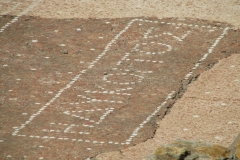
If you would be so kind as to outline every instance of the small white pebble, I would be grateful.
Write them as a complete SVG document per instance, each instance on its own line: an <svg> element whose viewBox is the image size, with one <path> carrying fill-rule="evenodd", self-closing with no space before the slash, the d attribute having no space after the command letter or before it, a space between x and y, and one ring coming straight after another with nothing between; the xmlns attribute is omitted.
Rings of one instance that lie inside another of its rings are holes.
<svg viewBox="0 0 240 160"><path fill-rule="evenodd" d="M0 143L4 142L4 140L0 140Z"/></svg>
<svg viewBox="0 0 240 160"><path fill-rule="evenodd" d="M218 140L221 140L222 138L218 136L213 137Z"/></svg>
<svg viewBox="0 0 240 160"><path fill-rule="evenodd" d="M38 42L38 40L32 40L33 44L34 43Z"/></svg>
<svg viewBox="0 0 240 160"><path fill-rule="evenodd" d="M205 92L205 94L210 94L210 92Z"/></svg>
<svg viewBox="0 0 240 160"><path fill-rule="evenodd" d="M232 124L234 122L229 121L228 124Z"/></svg>
<svg viewBox="0 0 240 160"><path fill-rule="evenodd" d="M27 115L27 113L22 113L22 115Z"/></svg>
<svg viewBox="0 0 240 160"><path fill-rule="evenodd" d="M53 31L57 33L58 31L59 30L55 30Z"/></svg>
<svg viewBox="0 0 240 160"><path fill-rule="evenodd" d="M49 59L51 57L46 57L44 58Z"/></svg>
<svg viewBox="0 0 240 160"><path fill-rule="evenodd" d="M5 67L9 65L6 64L2 66L4 66Z"/></svg>
<svg viewBox="0 0 240 160"><path fill-rule="evenodd" d="M92 150L92 148L87 148L87 150Z"/></svg>
<svg viewBox="0 0 240 160"><path fill-rule="evenodd" d="M183 131L188 131L190 129L184 128Z"/></svg>
<svg viewBox="0 0 240 160"><path fill-rule="evenodd" d="M110 22L105 22L106 24L110 24Z"/></svg>
<svg viewBox="0 0 240 160"><path fill-rule="evenodd" d="M194 118L198 118L200 116L198 115L193 115Z"/></svg>
<svg viewBox="0 0 240 160"><path fill-rule="evenodd" d="M232 68L233 68L236 66L234 65L229 66Z"/></svg>
<svg viewBox="0 0 240 160"><path fill-rule="evenodd" d="M41 157L38 159L41 160L45 158Z"/></svg>
<svg viewBox="0 0 240 160"><path fill-rule="evenodd" d="M221 106L226 106L228 104L224 103L221 103Z"/></svg>
<svg viewBox="0 0 240 160"><path fill-rule="evenodd" d="M17 100L19 98L9 98L9 100Z"/></svg>
<svg viewBox="0 0 240 160"><path fill-rule="evenodd" d="M59 46L66 46L66 44L59 44Z"/></svg>
<svg viewBox="0 0 240 160"><path fill-rule="evenodd" d="M81 31L81 29L79 28L75 29L78 31Z"/></svg>

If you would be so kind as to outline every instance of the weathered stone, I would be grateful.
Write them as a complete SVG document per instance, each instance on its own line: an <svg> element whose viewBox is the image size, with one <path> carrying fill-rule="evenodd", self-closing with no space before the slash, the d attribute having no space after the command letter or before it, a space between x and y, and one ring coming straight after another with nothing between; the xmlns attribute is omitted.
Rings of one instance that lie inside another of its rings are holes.
<svg viewBox="0 0 240 160"><path fill-rule="evenodd" d="M208 146L200 147L196 148L196 151L210 156L216 158L221 158L228 157L230 153L230 150L226 148L221 146L214 145L212 146Z"/></svg>
<svg viewBox="0 0 240 160"><path fill-rule="evenodd" d="M162 155L165 155L170 158L177 159L181 159L185 157L189 154L189 150L188 150L185 148L178 147L172 146L165 146L167 147L162 147L158 148L155 152L155 155L162 157Z"/></svg>
<svg viewBox="0 0 240 160"><path fill-rule="evenodd" d="M148 157L147 160L163 160L161 159L168 160L217 160L230 160L230 150L226 148L221 146L208 144L204 142L188 141L179 140L171 144L160 147L154 152L154 154Z"/></svg>

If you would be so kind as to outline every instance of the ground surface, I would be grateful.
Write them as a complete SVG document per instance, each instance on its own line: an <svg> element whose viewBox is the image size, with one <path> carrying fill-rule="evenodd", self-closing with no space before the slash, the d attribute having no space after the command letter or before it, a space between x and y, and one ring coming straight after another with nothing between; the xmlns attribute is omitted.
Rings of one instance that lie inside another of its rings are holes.
<svg viewBox="0 0 240 160"><path fill-rule="evenodd" d="M135 17L139 17L143 16L150 17L187 17L203 19L211 20L216 21L227 22L237 27L240 27L239 21L240 17L240 0L210 0L200 0L196 1L190 0L127 0L63 0L53 0L49 1L45 0L22 0L18 2L11 0L2 0L3 11L9 11L13 14L18 14L21 9L32 4L38 4L33 10L29 10L28 15L39 16L45 18L55 18L59 19L68 18L112 18Z"/></svg>
<svg viewBox="0 0 240 160"><path fill-rule="evenodd" d="M124 149L137 144L153 137L158 126L156 122L162 119L165 113L182 94L189 83L219 60L239 51L239 31L233 30L231 25L222 23L199 20L178 18L140 18L102 19L58 19L21 16L28 13L35 14L43 13L36 8L44 6L44 1L17 3L6 0L2 7L8 6L14 16L2 16L0 22L1 74L1 144L1 158L18 159L84 159L95 156L99 153ZM236 134L236 125L231 125L228 130L234 131L219 142L225 145L229 145ZM169 125L170 120L164 121L162 126L173 128L175 121L180 113L176 111L176 115L170 117L174 122ZM213 139L212 143L219 143L218 135L210 135L206 132L200 139L205 137ZM171 141L168 134L157 138L163 142ZM182 127L184 131L191 129ZM195 115L191 110L190 115ZM34 6L38 12L34 12ZM161 143L151 143L157 145ZM172 135L170 137L178 138Z"/></svg>

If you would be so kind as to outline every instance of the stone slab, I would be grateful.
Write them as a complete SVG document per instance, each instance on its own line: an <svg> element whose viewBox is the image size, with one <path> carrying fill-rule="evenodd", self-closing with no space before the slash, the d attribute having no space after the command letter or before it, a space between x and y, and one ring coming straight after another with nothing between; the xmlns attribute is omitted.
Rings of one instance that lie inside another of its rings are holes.
<svg viewBox="0 0 240 160"><path fill-rule="evenodd" d="M127 148L153 137L157 127L156 121L161 120L165 114L179 96L190 81L207 69L209 65L239 50L239 45L234 42L239 38L239 31L233 31L228 24L212 23L207 21L190 19L180 20L168 18L164 19L148 18L100 19L72 19L58 20L24 16L20 17L2 16L3 21L10 21L9 25L5 24L1 33L0 41L1 51L1 105L1 134L2 148L1 155L6 158L10 155L14 159L26 156L30 159L42 158L53 159L65 158L72 159L83 159L94 156L99 153ZM225 50L230 44L232 49Z"/></svg>

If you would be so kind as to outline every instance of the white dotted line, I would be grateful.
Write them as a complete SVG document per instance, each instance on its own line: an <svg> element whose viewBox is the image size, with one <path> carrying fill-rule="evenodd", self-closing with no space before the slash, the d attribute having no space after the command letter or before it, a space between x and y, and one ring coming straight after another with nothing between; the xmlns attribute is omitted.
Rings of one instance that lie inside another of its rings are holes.
<svg viewBox="0 0 240 160"><path fill-rule="evenodd" d="M102 115L97 123L96 121L96 124L100 124L106 117L108 115L112 112L113 112L114 108L110 108L110 109L106 111L103 115L103 117Z"/></svg>
<svg viewBox="0 0 240 160"><path fill-rule="evenodd" d="M19 20L18 19L18 18L25 14L38 5L42 0L38 0L38 1L33 2L33 4L32 4L22 12L20 13L9 22L7 23L2 27L1 26L0 33L2 32L9 26Z"/></svg>
<svg viewBox="0 0 240 160"><path fill-rule="evenodd" d="M169 94L168 95L164 102L159 106L158 106L156 110L146 118L147 119L143 121L139 126L139 127L136 128L131 135L129 139L126 140L125 144L130 144L133 138L138 135L139 130L142 128L143 128L144 125L150 121L152 117L154 117L167 102L168 100L172 98L172 97L175 92L176 91L173 91Z"/></svg>
<svg viewBox="0 0 240 160"><path fill-rule="evenodd" d="M141 45L140 44L136 44L132 50L131 51L131 52L135 51L139 51L138 50L137 48Z"/></svg>
<svg viewBox="0 0 240 160"><path fill-rule="evenodd" d="M58 137L58 138L54 136L38 136L30 135L29 138L45 139L49 139L64 140L70 140L74 142L74 141L81 142L90 143L97 144L101 144L101 145L105 143L116 145L125 145L126 143L115 142L111 141L107 142L102 141L98 141L85 139L73 139L65 137ZM18 135L16 136L22 137L26 137L26 135ZM85 132L81 132L78 134L85 134L83 133L90 134L86 132Z"/></svg>
<svg viewBox="0 0 240 160"><path fill-rule="evenodd" d="M135 129L129 139L127 139L125 143L128 144L130 144L133 138L137 136L140 129L143 128L144 124L145 124L151 120L151 118L155 116L166 103L167 103L168 99L170 99L175 92L176 91L172 91L166 98L164 102L158 107L157 108L153 113L148 116L146 120L141 123L140 126ZM200 65L202 61L204 61L209 54L212 53L213 48L219 43L222 38L226 35L229 28L227 26L223 31L223 32L215 41L213 45L209 48L208 53L207 53L195 64L194 69L195 69ZM185 79L188 79L191 74L192 76L192 71L190 71L185 77Z"/></svg>
<svg viewBox="0 0 240 160"><path fill-rule="evenodd" d="M148 36L152 31L154 28L155 27L151 27L147 30L148 31L144 33L144 38L148 38Z"/></svg>
<svg viewBox="0 0 240 160"><path fill-rule="evenodd" d="M22 137L26 137L28 135L18 135L16 136ZM36 138L40 138L40 136L36 136Z"/></svg>
<svg viewBox="0 0 240 160"><path fill-rule="evenodd" d="M127 95L130 93L121 93L114 91L106 91L108 90L100 91L91 91L89 90L85 92L90 93L95 93L106 94L110 94L123 95ZM102 102L104 100L95 100L98 102ZM78 96L83 98L86 96L78 95ZM118 84L118 82L113 82L113 84ZM127 88L127 90L131 90L133 88ZM136 83L131 83L134 84Z"/></svg>
<svg viewBox="0 0 240 160"><path fill-rule="evenodd" d="M117 101L105 99L106 100L97 99L89 98L85 96L79 95L78 96L83 98L88 100L86 101L81 103L86 103L84 102L88 103L98 103L96 102L105 103L124 103L121 101ZM88 90L84 92L89 93L94 93L92 92L96 93L98 92ZM109 91L104 91L101 93L106 93ZM124 93L123 94L124 96Z"/></svg>
<svg viewBox="0 0 240 160"><path fill-rule="evenodd" d="M117 65L121 65L122 61L126 60L127 58L130 54L131 53L125 53L125 54L121 59L121 60L117 62Z"/></svg>
<svg viewBox="0 0 240 160"><path fill-rule="evenodd" d="M77 125L74 124L72 124L68 126L64 131L64 133L68 133L70 130L72 128ZM73 133L75 132L70 132Z"/></svg>
<svg viewBox="0 0 240 160"><path fill-rule="evenodd" d="M230 29L228 27L224 29L222 34L216 39L213 45L209 48L207 53L205 53L201 59L197 62L191 70L185 77L185 79L187 79L192 75L194 70L196 70L201 63L205 60L210 53L212 53L213 50L224 36L226 35L228 30Z"/></svg>
<svg viewBox="0 0 240 160"><path fill-rule="evenodd" d="M164 46L166 46L168 49L166 51L158 52L157 54L163 54L172 50L172 46L167 44L161 43L160 42L157 44ZM151 54L155 55L156 53L157 52L146 52L146 54ZM148 43L142 43L142 45L146 45ZM139 51L142 52L144 51Z"/></svg>
<svg viewBox="0 0 240 160"><path fill-rule="evenodd" d="M69 127L65 128L63 132L65 133L77 133L74 131L69 132L71 131L70 130L74 127L79 127L79 125L73 124L59 124L62 125L67 126ZM50 129L51 130L44 129L41 131L46 132L51 132L49 133L55 132L60 133L61 131L60 130L56 130ZM87 135L91 133L89 132L81 132L80 130L79 134L86 134Z"/></svg>
<svg viewBox="0 0 240 160"><path fill-rule="evenodd" d="M58 44L58 45L63 47L67 45L65 44Z"/></svg>
<svg viewBox="0 0 240 160"><path fill-rule="evenodd" d="M101 116L98 122L93 121L95 120L89 120L91 119L80 116L76 115L76 113L81 113L83 112L82 110L78 111L71 111L73 114L70 114L70 111L68 111L63 112L64 114L73 116L74 117L79 118L83 120L88 121L92 123L99 124L104 120L106 116L112 112L113 112L114 108L105 108L106 112ZM86 112L102 111L102 109L93 110L93 109L91 110L83 110ZM82 126L86 126L85 124ZM93 127L95 126L91 126L89 127ZM73 123L72 126L74 125Z"/></svg>
<svg viewBox="0 0 240 160"><path fill-rule="evenodd" d="M11 100L15 101L19 98L9 98L9 100Z"/></svg>
<svg viewBox="0 0 240 160"><path fill-rule="evenodd" d="M156 61L146 60L138 59L134 59L134 61L141 62L146 62L159 63L163 63L163 61Z"/></svg>
<svg viewBox="0 0 240 160"><path fill-rule="evenodd" d="M168 32L164 32L163 35L167 35L171 36L175 39L181 42L182 41L191 33L191 31L187 31L187 33L183 35L181 36L183 37L174 36L172 33ZM162 34L158 35L161 36L161 35Z"/></svg>
<svg viewBox="0 0 240 160"><path fill-rule="evenodd" d="M103 80L107 82L108 83L110 83L122 85L126 85L135 84L135 82L124 82L126 83L113 82L107 79L109 76L113 76L113 74L108 74L110 75L105 75L103 78ZM129 75L137 77L139 77L138 80L139 84L144 78L145 77L136 74L130 73L129 72ZM123 75L123 76L128 74L128 72L131 70L127 70L127 73L120 73L116 73L116 75ZM147 71L144 73L152 73L152 71ZM131 90L133 88L127 88L127 90Z"/></svg>

